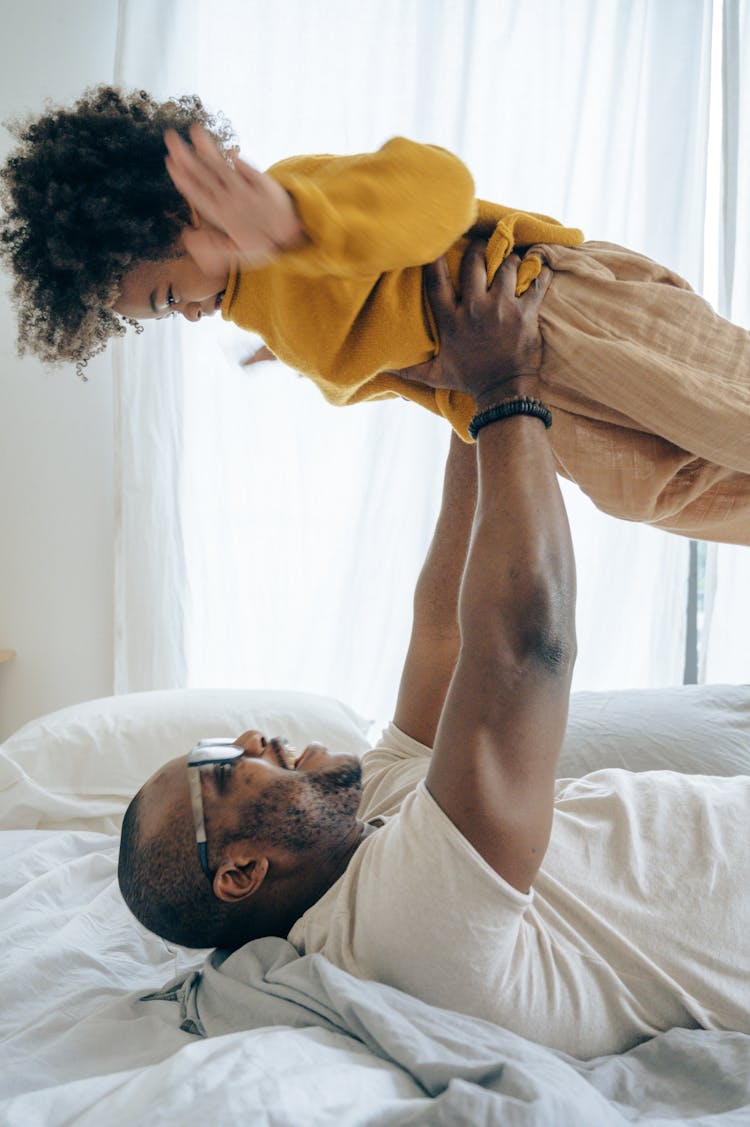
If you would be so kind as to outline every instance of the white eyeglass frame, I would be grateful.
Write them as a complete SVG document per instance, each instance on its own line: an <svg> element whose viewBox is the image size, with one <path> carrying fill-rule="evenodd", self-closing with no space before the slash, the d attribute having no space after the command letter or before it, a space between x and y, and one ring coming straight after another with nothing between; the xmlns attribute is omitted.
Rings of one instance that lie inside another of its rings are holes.
<svg viewBox="0 0 750 1127"><path fill-rule="evenodd" d="M199 740L189 753L187 763L188 779L198 853L201 867L209 882L213 883L213 877L208 863L207 844L200 772L201 767L230 762L244 755L244 749L236 744L235 740L230 737L210 737Z"/></svg>

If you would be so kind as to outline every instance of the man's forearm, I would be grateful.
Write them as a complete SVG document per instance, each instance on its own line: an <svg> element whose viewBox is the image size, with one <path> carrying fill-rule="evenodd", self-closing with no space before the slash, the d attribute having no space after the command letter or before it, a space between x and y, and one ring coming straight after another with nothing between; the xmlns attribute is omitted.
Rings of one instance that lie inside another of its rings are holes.
<svg viewBox="0 0 750 1127"><path fill-rule="evenodd" d="M477 471L475 446L464 443L453 433L445 471L441 507L432 540L415 589L413 633L423 631L438 637L459 639L458 620L458 597L470 539L477 497Z"/></svg>
<svg viewBox="0 0 750 1127"><path fill-rule="evenodd" d="M552 827L555 773L567 718L570 683L575 657L574 605L575 575L569 532L550 446L543 423L533 416L518 415L492 423L478 432L479 497L459 603L462 648L435 737L433 758L425 781L430 793L452 822L502 878L521 891L528 893L546 851Z"/></svg>
<svg viewBox="0 0 750 1127"><path fill-rule="evenodd" d="M458 598L474 516L477 490L476 455L474 446L465 444L454 433L446 465L441 508L432 541L415 589L412 630L401 679L394 718L398 726L416 739L431 746L460 649L460 634L458 622Z"/></svg>
<svg viewBox="0 0 750 1127"><path fill-rule="evenodd" d="M480 431L477 442L479 491L472 541L460 597L460 619L463 647L482 654L482 660L506 660L515 662L546 657L572 663L575 651L575 567L569 528L548 437L542 422L535 417L517 416L494 423Z"/></svg>

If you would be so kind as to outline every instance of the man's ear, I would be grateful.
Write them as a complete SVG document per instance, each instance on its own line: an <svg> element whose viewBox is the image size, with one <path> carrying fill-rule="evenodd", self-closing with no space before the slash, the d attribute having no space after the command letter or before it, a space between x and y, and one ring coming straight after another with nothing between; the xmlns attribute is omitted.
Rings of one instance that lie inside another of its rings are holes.
<svg viewBox="0 0 750 1127"><path fill-rule="evenodd" d="M269 863L267 858L256 854L240 843L234 843L228 849L217 870L213 880L213 890L217 898L228 903L234 903L250 897L261 887L268 871Z"/></svg>

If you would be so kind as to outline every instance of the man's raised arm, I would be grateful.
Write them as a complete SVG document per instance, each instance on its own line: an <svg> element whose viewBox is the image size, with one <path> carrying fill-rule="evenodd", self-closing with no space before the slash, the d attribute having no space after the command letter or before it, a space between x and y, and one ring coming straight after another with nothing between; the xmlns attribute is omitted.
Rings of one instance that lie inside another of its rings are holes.
<svg viewBox="0 0 750 1127"><path fill-rule="evenodd" d="M520 890L527 892L546 851L551 827L555 770L567 720L569 690L575 655L575 570L570 534L544 421L532 413L504 416L477 430L479 494L459 601L460 655L440 719L427 781L428 789L445 813L498 874ZM458 302L443 264L431 269L430 298L441 335L440 365L433 368L432 382L473 393L479 412L515 396L537 399L541 343L537 323L538 309L550 278L547 271L534 290L515 298L516 257L506 262L488 291L481 248L469 248L462 269L462 298Z"/></svg>
<svg viewBox="0 0 750 1127"><path fill-rule="evenodd" d="M438 724L460 649L460 635L458 621L458 598L473 522L477 490L476 457L474 447L465 443L453 432L446 464L441 507L432 540L415 589L411 635L400 683L394 721L403 732L429 747L433 746Z"/></svg>

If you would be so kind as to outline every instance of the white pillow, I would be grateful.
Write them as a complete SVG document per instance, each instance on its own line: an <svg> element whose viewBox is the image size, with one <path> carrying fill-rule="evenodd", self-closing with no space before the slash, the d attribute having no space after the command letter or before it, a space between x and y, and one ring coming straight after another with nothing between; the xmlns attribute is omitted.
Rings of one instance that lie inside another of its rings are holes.
<svg viewBox="0 0 750 1127"><path fill-rule="evenodd" d="M338 700L308 693L261 690L171 690L128 694L90 701L54 712L26 724L0 746L0 825L4 828L86 828L115 833L129 799L149 776L166 761L189 750L199 738L210 736L236 736L251 728L287 738L293 746L302 747L316 739L334 752L362 753L370 746L365 736L370 723Z"/></svg>
<svg viewBox="0 0 750 1127"><path fill-rule="evenodd" d="M671 770L692 774L733 775L750 773L750 685L690 685L661 689L623 690L608 692L576 692L571 697L569 721L557 772L558 777L577 777L605 767L619 767L634 771Z"/></svg>
<svg viewBox="0 0 750 1127"><path fill-rule="evenodd" d="M368 722L339 701L311 694L264 690L175 690L132 694L91 701L55 712L25 725L0 746L0 824L1 828L87 829L116 834L129 798L163 762L188 750L201 736L236 735L251 727L287 737L295 746L317 739L334 751L366 751ZM568 726L557 777L576 777L604 767L621 767L636 771L663 769L721 775L750 774L750 686L719 685L572 694Z"/></svg>

